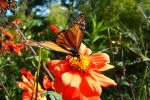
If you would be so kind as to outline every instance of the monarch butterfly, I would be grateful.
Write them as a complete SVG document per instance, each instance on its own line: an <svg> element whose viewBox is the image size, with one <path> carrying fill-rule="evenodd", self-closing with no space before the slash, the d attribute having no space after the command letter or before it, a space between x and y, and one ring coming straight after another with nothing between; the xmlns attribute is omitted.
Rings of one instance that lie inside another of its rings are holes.
<svg viewBox="0 0 150 100"><path fill-rule="evenodd" d="M1 0L0 3L0 12L1 14L5 14L7 12L5 11L9 9L10 10L12 10L12 8L16 7L16 3L17 4L15 0Z"/></svg>
<svg viewBox="0 0 150 100"><path fill-rule="evenodd" d="M58 32L55 42L55 43L50 41L42 42L32 42L26 43L29 45L43 48L50 49L61 52L73 54L71 55L75 56L79 56L78 51L81 44L84 33L85 27L85 14L84 16L83 14L79 16L70 26L67 30L64 30L60 32Z"/></svg>

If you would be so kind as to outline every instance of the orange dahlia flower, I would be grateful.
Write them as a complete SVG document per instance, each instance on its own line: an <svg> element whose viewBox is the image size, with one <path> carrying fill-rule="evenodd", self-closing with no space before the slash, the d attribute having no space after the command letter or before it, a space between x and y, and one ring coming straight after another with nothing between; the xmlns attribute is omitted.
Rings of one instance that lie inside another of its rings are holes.
<svg viewBox="0 0 150 100"><path fill-rule="evenodd" d="M20 43L15 44L13 41L6 41L5 44L5 50L7 50L7 53L11 54L13 51L19 55L20 57L22 55L21 50L22 49L24 48L24 45Z"/></svg>
<svg viewBox="0 0 150 100"><path fill-rule="evenodd" d="M102 92L102 90L101 86L103 87L107 87L111 85L117 86L115 85L117 85L114 80L111 79L107 77L102 74L102 71L105 71L109 69L112 69L114 66L107 64L110 62L109 57L107 54L103 53L99 53L91 54L92 51L83 44L81 44L79 51L80 57L72 57L71 55L67 55L65 60L51 60L49 63L48 62L50 71L54 72L55 76L54 87L56 91L62 95L63 99L64 100L99 100Z"/></svg>
<svg viewBox="0 0 150 100"><path fill-rule="evenodd" d="M34 99L39 100L47 100L45 96L43 97L42 98L41 94L47 91L43 89L42 89L40 84L39 83L35 83L34 81L34 77L31 72L32 71L26 71L26 69L22 69L21 71L23 75L22 74L22 78L23 82L18 82L20 81L17 82L19 86L22 90L25 90L22 95L22 100L36 100ZM37 95L36 94L36 88L38 84Z"/></svg>

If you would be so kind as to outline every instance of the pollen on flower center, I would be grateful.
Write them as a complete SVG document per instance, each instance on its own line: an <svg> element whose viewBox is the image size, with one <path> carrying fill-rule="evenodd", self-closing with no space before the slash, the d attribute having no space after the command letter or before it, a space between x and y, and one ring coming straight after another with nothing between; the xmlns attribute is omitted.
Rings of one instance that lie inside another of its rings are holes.
<svg viewBox="0 0 150 100"><path fill-rule="evenodd" d="M80 71L86 71L89 67L89 60L87 56L82 55L81 54L79 58L77 57L72 57L69 61L71 65L72 68Z"/></svg>

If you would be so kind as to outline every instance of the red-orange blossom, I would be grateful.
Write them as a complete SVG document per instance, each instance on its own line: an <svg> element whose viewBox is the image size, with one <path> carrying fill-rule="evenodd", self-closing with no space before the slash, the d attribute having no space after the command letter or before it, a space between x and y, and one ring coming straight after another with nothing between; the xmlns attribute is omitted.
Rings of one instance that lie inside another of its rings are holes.
<svg viewBox="0 0 150 100"><path fill-rule="evenodd" d="M63 99L64 100L99 100L102 90L101 86L103 87L107 87L111 85L118 85L113 80L103 75L101 72L110 69L112 69L114 66L107 64L110 62L109 57L107 54L103 53L99 53L91 54L93 52L83 44L82 43L78 52L80 56L81 57L72 57L71 55L67 55L65 60L52 60L47 64L49 64L49 68L51 72L54 72L55 76L54 87L56 91L62 95Z"/></svg>

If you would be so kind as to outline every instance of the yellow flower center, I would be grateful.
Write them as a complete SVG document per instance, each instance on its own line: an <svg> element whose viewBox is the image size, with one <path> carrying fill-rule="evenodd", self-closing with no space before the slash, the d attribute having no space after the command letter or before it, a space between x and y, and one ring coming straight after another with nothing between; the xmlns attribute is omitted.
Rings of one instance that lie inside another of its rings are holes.
<svg viewBox="0 0 150 100"><path fill-rule="evenodd" d="M89 66L89 62L90 64L88 57L83 55L80 55L80 57L72 57L69 61L71 65L72 68L79 71L83 72L88 70Z"/></svg>

